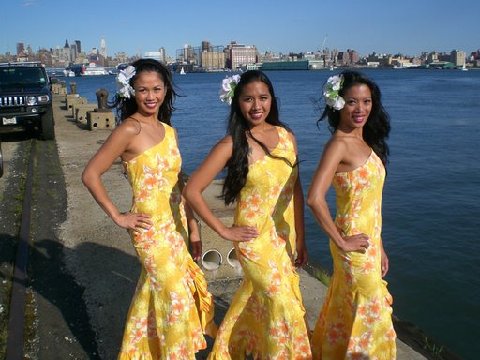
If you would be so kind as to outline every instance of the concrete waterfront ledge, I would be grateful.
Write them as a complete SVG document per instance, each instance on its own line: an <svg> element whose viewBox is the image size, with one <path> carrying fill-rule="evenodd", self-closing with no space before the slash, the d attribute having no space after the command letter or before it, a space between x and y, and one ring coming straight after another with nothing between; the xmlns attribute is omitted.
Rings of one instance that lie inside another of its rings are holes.
<svg viewBox="0 0 480 360"><path fill-rule="evenodd" d="M91 132L82 124L72 120L71 109L66 109L66 96L54 95L54 109L56 140L61 164L67 189L67 219L57 230L59 240L67 250L66 269L84 289L82 296L86 304L91 324L97 335L98 350L101 358L115 358L121 340L126 313L139 275L139 266L134 249L125 230L118 228L102 211L81 183L81 173L85 165L111 132L111 129L99 129ZM235 259L229 256L233 244L222 239L201 222L201 231L204 253L211 249L216 249L223 259L216 271L204 269L210 290L215 297L216 311L216 319L218 323L222 320L234 293L242 280L242 275L235 266ZM326 294L326 287L306 270L299 269L300 285L309 324L313 329ZM130 186L124 177L121 162L117 161L103 177L109 195L122 212L130 208L131 196ZM214 181L204 192L207 201L214 212L227 224L232 222L233 208L224 206L223 202L217 197L221 188L221 181ZM429 358L402 341L397 340L398 359L424 359ZM196 359L204 359L211 346L209 341L209 349L200 353ZM213 254L208 260L214 263L216 258Z"/></svg>

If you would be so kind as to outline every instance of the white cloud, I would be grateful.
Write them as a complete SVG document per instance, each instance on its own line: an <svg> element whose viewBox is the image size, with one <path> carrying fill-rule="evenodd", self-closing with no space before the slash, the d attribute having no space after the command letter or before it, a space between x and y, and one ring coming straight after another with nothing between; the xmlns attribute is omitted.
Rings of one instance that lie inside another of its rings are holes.
<svg viewBox="0 0 480 360"><path fill-rule="evenodd" d="M37 1L35 0L24 0L22 4L22 7L29 7L36 4Z"/></svg>

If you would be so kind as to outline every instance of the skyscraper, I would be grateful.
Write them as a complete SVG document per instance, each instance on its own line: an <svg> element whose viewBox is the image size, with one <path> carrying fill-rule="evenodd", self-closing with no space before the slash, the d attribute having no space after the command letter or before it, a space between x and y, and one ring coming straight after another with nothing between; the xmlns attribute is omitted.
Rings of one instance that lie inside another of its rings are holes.
<svg viewBox="0 0 480 360"><path fill-rule="evenodd" d="M107 51L106 42L104 38L103 37L100 41L100 48L99 53L103 58L107 58Z"/></svg>
<svg viewBox="0 0 480 360"><path fill-rule="evenodd" d="M75 42L77 53L81 53L82 52L81 45L81 41L79 40L75 40Z"/></svg>
<svg viewBox="0 0 480 360"><path fill-rule="evenodd" d="M17 55L19 55L23 53L25 49L24 44L23 42L18 42L16 46L16 51Z"/></svg>

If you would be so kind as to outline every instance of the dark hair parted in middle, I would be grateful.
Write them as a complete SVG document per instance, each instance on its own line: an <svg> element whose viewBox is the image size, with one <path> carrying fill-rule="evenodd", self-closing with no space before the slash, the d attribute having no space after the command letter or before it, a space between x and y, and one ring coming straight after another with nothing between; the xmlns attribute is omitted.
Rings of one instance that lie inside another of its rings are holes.
<svg viewBox="0 0 480 360"><path fill-rule="evenodd" d="M388 162L389 148L386 142L390 131L390 118L383 106L381 100L381 92L377 84L361 73L356 71L347 70L340 73L343 78L343 82L338 94L343 97L348 89L355 85L364 84L370 89L372 101L372 108L367 121L363 129L363 139L373 150L380 158L385 166ZM332 133L336 130L340 121L340 111L334 109L330 106L326 105L319 121L327 117Z"/></svg>
<svg viewBox="0 0 480 360"><path fill-rule="evenodd" d="M157 72L163 81L166 88L166 92L164 100L161 106L157 117L159 121L171 125L171 121L170 121L172 114L175 109L173 103L177 95L175 91L171 72L165 65L158 61L153 59L139 59L131 64L135 69L135 75L130 80L130 85L133 87L135 80L141 72ZM113 103L110 107L116 108L119 115L119 123L135 113L138 109L136 101L134 97L127 98L123 98L117 95L114 99Z"/></svg>
<svg viewBox="0 0 480 360"><path fill-rule="evenodd" d="M243 187L246 183L248 171L248 158L249 148L247 136L260 145L265 152L267 156L280 159L293 166L287 159L273 155L263 143L255 138L251 132L248 121L244 117L240 108L239 99L246 85L253 82L263 82L268 88L271 98L271 106L270 111L266 118L266 122L269 124L282 127L290 131L288 127L279 120L279 115L278 106L272 83L264 73L258 70L249 70L242 74L239 82L234 89L230 113L228 119L227 134L232 137L232 155L226 165L227 169L227 174L224 182L221 196L227 205L233 203Z"/></svg>

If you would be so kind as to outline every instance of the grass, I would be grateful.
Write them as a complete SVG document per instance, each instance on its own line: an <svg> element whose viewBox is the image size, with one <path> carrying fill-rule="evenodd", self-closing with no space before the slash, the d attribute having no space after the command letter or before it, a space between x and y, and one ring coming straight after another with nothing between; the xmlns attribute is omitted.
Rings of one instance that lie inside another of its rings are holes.
<svg viewBox="0 0 480 360"><path fill-rule="evenodd" d="M34 293L32 289L28 288L26 293L25 316L25 327L24 340L25 338L24 351L25 355L35 352L35 343L37 339L36 331L38 323L37 316L37 308Z"/></svg>
<svg viewBox="0 0 480 360"><path fill-rule="evenodd" d="M2 200L0 210L2 217L8 219L2 232L4 233L0 246L0 251L2 255L2 260L0 272L0 305L1 309L0 314L0 359L4 359L6 355L6 350L8 334L9 309L11 297L12 279L16 254L17 242L20 223L21 219L28 162L28 157L31 147L29 142L25 142L25 147L15 155L18 156L11 160L12 168L16 169L17 176L10 176L1 179L8 184L4 189L1 195Z"/></svg>
<svg viewBox="0 0 480 360"><path fill-rule="evenodd" d="M330 276L325 270L321 268L315 267L309 264L308 264L304 266L304 269L312 276L318 280L323 284L328 287L329 286L331 277Z"/></svg>
<svg viewBox="0 0 480 360"><path fill-rule="evenodd" d="M437 344L430 339L426 336L424 334L423 339L423 344L424 342L423 348L427 351L432 355L433 359L445 359L443 355L444 350L444 346L440 345Z"/></svg>

